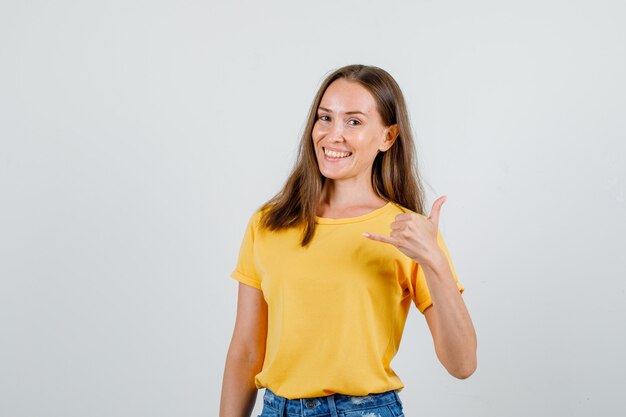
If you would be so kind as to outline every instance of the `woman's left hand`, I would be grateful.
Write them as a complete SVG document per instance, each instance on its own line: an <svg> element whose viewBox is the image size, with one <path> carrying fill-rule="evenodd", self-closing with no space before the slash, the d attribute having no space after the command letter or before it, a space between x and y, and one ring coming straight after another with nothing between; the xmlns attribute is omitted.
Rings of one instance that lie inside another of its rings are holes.
<svg viewBox="0 0 626 417"><path fill-rule="evenodd" d="M430 214L426 220L419 214L412 212L398 214L391 226L391 232L390 237L368 232L363 234L366 238L391 244L419 264L429 264L429 261L442 252L438 245L437 240L438 229L441 207L448 197L444 195L436 200L433 204Z"/></svg>

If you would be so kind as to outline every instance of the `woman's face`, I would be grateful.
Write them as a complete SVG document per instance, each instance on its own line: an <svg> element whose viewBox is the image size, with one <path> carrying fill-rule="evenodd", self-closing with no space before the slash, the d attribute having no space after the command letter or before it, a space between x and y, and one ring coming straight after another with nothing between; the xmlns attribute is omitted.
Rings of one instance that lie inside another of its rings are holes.
<svg viewBox="0 0 626 417"><path fill-rule="evenodd" d="M367 89L358 83L344 79L337 79L329 85L324 94L318 108L317 119L313 128L312 137L320 172L327 178L335 180L352 178L365 180L369 183L374 159L379 151L385 151L391 147L396 136L397 126L385 127L377 110L375 99Z"/></svg>

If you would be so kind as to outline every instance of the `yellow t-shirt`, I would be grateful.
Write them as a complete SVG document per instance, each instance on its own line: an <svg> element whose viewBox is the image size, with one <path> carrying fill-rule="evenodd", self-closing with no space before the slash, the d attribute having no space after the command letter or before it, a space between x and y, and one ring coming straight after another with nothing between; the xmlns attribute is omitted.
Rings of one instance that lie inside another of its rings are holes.
<svg viewBox="0 0 626 417"><path fill-rule="evenodd" d="M368 239L360 234L367 232L389 235L390 227L396 215L410 210L389 201L385 206L358 217L335 219L318 217L314 238L306 249L300 246L302 228L273 231L259 228L260 210L255 211L248 223L232 278L261 290L268 307L268 329L263 369L255 377L256 388L265 387L288 399L324 396L333 394L364 395L403 388L404 384L391 368L390 363L398 350L410 305L414 303L421 313L432 304L422 268L393 245ZM446 256L459 290L463 292L440 232L437 241Z"/></svg>

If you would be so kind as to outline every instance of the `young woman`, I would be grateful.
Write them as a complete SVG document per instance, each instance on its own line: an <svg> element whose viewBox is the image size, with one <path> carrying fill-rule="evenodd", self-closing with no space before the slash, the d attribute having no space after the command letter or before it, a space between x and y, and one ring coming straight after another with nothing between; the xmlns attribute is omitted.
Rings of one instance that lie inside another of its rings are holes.
<svg viewBox="0 0 626 417"><path fill-rule="evenodd" d="M444 196L436 199L428 216L424 215L424 195L416 164L413 139L403 95L395 80L385 71L375 66L351 65L335 70L324 80L312 104L294 168L282 191L251 214L232 276L239 281L237 317L225 367L220 408L220 417L249 417L255 404L257 389L265 387L262 416L367 415L385 417L402 417L403 409L398 392L405 386L389 365L398 350L411 303L426 317L438 359L452 376L465 379L476 370L476 334L461 295L464 287L460 284L438 226Z"/></svg>

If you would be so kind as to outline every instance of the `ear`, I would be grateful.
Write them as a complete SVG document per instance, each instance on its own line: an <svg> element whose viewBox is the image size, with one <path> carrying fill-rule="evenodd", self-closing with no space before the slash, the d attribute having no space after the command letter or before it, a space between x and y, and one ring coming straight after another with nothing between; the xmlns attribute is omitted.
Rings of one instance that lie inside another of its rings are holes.
<svg viewBox="0 0 626 417"><path fill-rule="evenodd" d="M385 138L383 143L379 149L380 151L384 152L391 148L397 138L399 134L398 124L394 124L389 126L385 130Z"/></svg>

